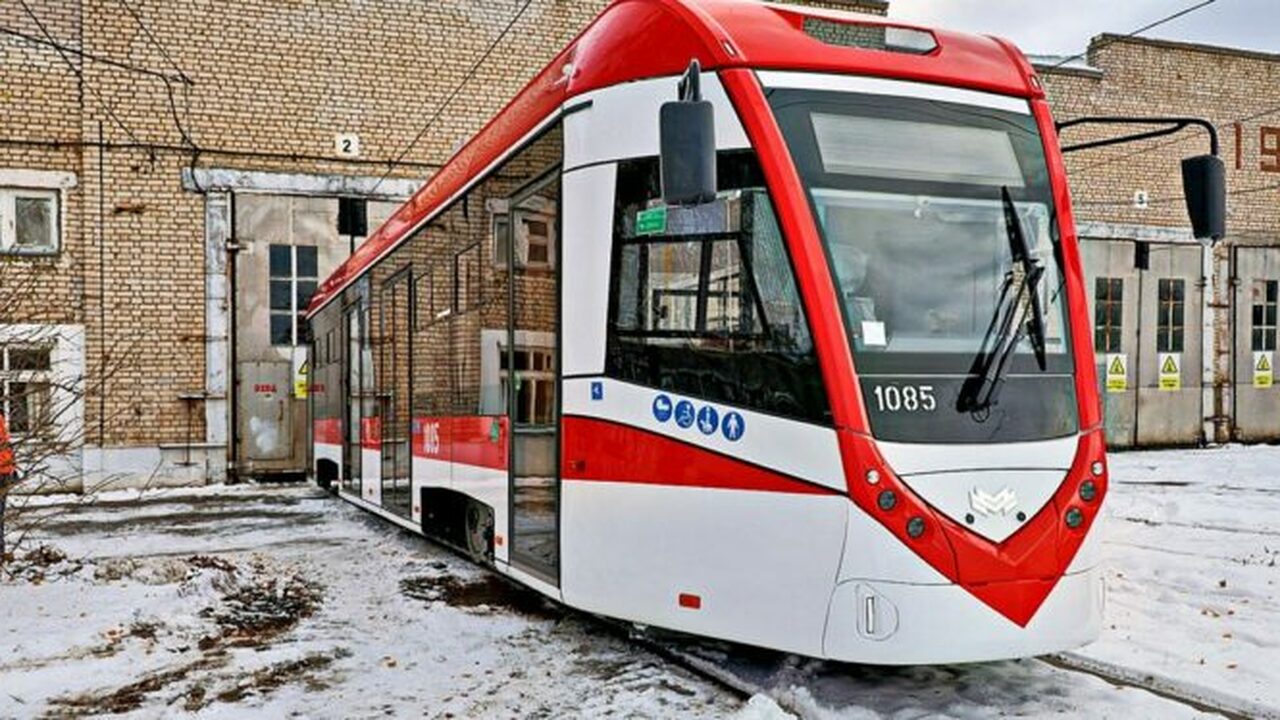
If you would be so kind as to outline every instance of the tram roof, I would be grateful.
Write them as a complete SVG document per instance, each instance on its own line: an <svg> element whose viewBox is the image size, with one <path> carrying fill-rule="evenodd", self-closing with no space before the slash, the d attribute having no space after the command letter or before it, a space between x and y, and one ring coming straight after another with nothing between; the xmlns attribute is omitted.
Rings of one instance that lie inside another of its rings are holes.
<svg viewBox="0 0 1280 720"><path fill-rule="evenodd" d="M319 288L307 311L313 314L450 204L504 155L573 97L618 83L681 74L695 57L705 70L740 68L834 73L893 78L1026 97L1043 96L1032 67L1015 47L1001 39L926 28L878 16L745 0L614 0L602 13L348 258ZM829 29L843 25L914 30L931 35L936 47L928 53L896 52L829 42L812 29L815 21Z"/></svg>

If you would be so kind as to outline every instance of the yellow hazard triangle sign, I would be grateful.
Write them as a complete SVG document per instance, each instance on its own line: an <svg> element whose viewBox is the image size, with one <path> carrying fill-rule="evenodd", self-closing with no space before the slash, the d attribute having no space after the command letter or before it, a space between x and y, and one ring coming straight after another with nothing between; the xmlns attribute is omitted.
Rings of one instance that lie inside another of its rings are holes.
<svg viewBox="0 0 1280 720"><path fill-rule="evenodd" d="M1126 369L1121 357L1114 358L1112 363L1108 370L1108 375L1122 376L1126 375Z"/></svg>
<svg viewBox="0 0 1280 720"><path fill-rule="evenodd" d="M1163 374L1178 374L1179 369L1176 362L1172 356L1165 357L1165 359L1160 372Z"/></svg>
<svg viewBox="0 0 1280 720"><path fill-rule="evenodd" d="M1259 360L1256 367L1259 372L1267 372L1271 371L1272 367L1267 354L1260 354Z"/></svg>

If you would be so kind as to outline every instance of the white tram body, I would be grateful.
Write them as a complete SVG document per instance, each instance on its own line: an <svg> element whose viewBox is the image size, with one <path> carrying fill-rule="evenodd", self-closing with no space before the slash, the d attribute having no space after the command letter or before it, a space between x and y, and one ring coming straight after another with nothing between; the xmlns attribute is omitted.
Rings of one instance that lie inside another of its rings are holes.
<svg viewBox="0 0 1280 720"><path fill-rule="evenodd" d="M1057 140L1039 82L1021 54L1002 41L897 25L882 18L728 0L622 0L616 2L324 284L312 305L314 474L351 503L449 544L565 605L622 620L824 658L875 664L949 663L1035 655L1083 645L1099 634L1103 608L1098 522L1108 477L1078 250ZM1047 364L1039 369L1027 347L1015 348L1000 400L975 410L964 384L1012 263L1004 223L1010 215L1022 218L1046 276ZM681 75L692 58L702 63L701 96L712 106L721 191L713 201L691 208L659 201L660 113L679 96Z"/></svg>

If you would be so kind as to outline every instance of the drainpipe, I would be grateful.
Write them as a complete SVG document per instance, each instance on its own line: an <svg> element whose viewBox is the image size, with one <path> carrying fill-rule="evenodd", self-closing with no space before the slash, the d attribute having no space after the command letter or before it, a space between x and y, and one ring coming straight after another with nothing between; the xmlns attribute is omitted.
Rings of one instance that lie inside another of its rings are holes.
<svg viewBox="0 0 1280 720"><path fill-rule="evenodd" d="M1217 365L1218 336L1215 291L1219 284L1215 280L1214 246L1209 243L1201 243L1202 259L1201 279L1202 375L1201 382L1203 418L1202 439L1205 444L1217 442L1219 422L1225 413L1224 388L1218 380Z"/></svg>

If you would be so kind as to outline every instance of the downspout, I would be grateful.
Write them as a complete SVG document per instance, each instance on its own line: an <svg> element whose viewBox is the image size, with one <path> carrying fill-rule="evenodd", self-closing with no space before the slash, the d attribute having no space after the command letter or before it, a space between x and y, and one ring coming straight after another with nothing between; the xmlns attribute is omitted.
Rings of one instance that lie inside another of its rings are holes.
<svg viewBox="0 0 1280 720"><path fill-rule="evenodd" d="M1215 304L1215 291L1217 284L1214 280L1214 249L1211 243L1201 243L1202 263L1201 278L1202 375L1201 380L1203 425L1202 430L1202 440L1205 445L1217 442L1219 422L1225 411L1222 385L1217 380L1217 351L1218 339Z"/></svg>

